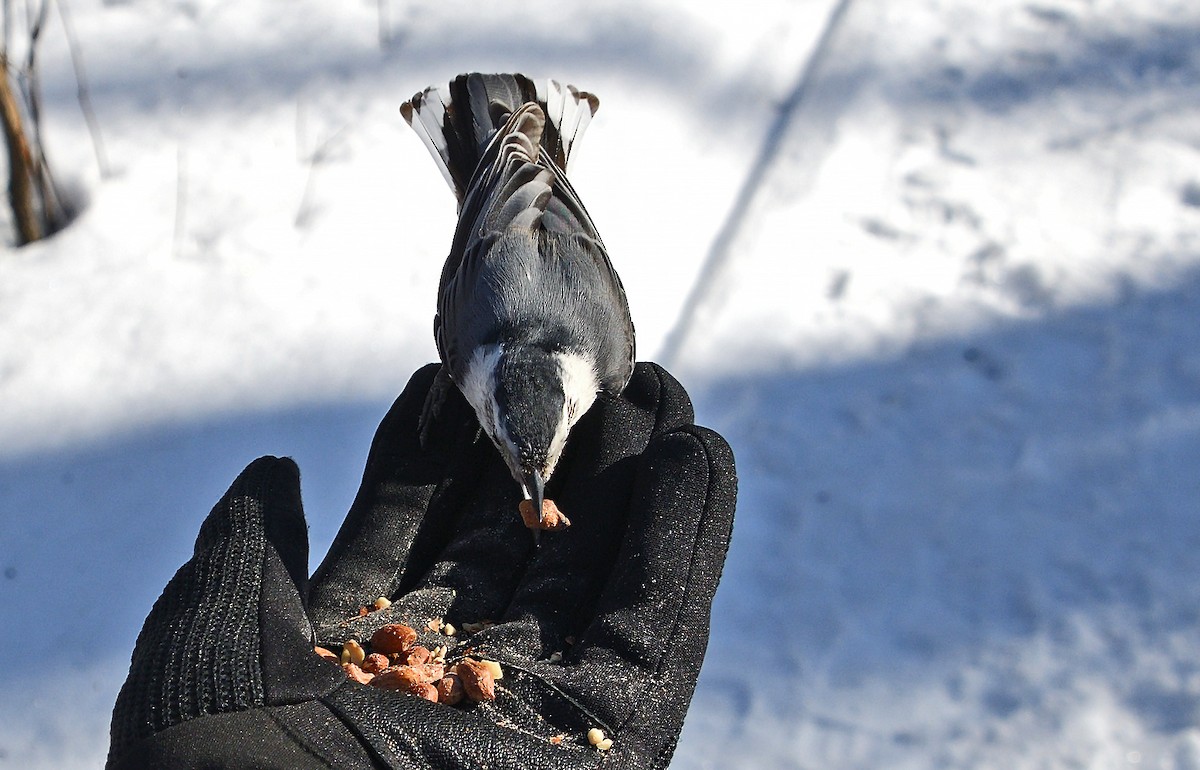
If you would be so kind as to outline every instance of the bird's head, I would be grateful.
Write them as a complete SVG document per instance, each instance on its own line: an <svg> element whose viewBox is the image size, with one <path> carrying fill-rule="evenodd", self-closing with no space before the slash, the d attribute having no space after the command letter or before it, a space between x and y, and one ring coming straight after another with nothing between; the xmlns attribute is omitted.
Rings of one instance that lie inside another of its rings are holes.
<svg viewBox="0 0 1200 770"><path fill-rule="evenodd" d="M470 362L462 390L474 409L484 430L495 444L513 476L540 515L545 486L562 455L570 430L595 401L599 388L594 370L582 356L567 352L546 350L540 346L488 346L477 351Z"/></svg>

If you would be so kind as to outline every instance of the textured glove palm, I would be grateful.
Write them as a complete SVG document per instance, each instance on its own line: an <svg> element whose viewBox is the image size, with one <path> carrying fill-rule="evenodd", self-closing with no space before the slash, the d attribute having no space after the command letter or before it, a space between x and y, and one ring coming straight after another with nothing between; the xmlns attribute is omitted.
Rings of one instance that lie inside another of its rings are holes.
<svg viewBox="0 0 1200 770"><path fill-rule="evenodd" d="M294 463L262 458L245 470L201 527L193 558L174 576L145 623L113 715L109 767L217 767L568 768L596 766L603 756L585 740L587 729L599 726L614 743L603 758L607 767L666 767L673 752L707 645L709 611L728 546L736 486L731 452L719 435L693 425L690 401L677 381L655 365L641 364L622 398L598 404L579 424L547 492L572 519L571 530L543 534L537 546L517 515L518 489L462 399L450 399L424 445L418 438L418 418L437 367L419 370L378 429L357 499L321 567L307 580L307 539ZM455 708L346 681L342 671L311 654L314 641L335 648L348 638L368 639L377 626L400 621L421 630L434 617L455 624L494 620L483 632L452 638L429 632L425 644L448 644L450 661L467 653L500 661L505 673L495 701ZM380 595L393 599L391 607L360 617L358 609Z"/></svg>

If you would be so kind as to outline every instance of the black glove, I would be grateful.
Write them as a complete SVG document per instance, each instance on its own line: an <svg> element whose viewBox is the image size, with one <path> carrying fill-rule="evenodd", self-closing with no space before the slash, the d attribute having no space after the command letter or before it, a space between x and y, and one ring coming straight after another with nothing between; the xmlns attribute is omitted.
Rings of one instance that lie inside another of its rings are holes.
<svg viewBox="0 0 1200 770"><path fill-rule="evenodd" d="M296 467L291 461L265 457L248 466L202 525L193 558L173 578L149 615L133 653L130 673L113 710L109 768L280 767L499 768L666 767L673 753L707 645L710 607L727 550L736 491L732 453L719 435L694 425L690 401L678 382L656 365L640 364L621 399L599 402L577 425L546 493L572 519L569 531L542 533L538 546L517 513L519 489L458 394L441 409L427 443L418 441L418 419L437 366L418 370L379 428L367 464L361 489L329 553L308 585L307 540ZM368 639L377 627L397 621L424 631L423 645L447 645L449 663L466 655L500 661L503 670L494 701L453 707L348 681L341 669L313 655L314 642L336 649L345 639ZM488 620L495 623L474 634L449 637L426 628L436 618L456 626ZM590 746L585 734L595 726L613 741L608 752ZM392 606L361 616L359 608L383 595Z"/></svg>

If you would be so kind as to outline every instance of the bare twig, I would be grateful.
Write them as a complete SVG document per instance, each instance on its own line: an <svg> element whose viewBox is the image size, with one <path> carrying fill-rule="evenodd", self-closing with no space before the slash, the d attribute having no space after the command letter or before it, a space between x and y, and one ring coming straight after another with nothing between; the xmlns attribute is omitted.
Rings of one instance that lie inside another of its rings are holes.
<svg viewBox="0 0 1200 770"><path fill-rule="evenodd" d="M42 0L34 12L26 2L29 43L21 84L32 132L30 151L34 154L32 171L38 199L41 203L41 220L45 235L55 232L65 226L68 217L63 207L59 189L51 173L51 167L45 152L42 128L40 73L37 57L42 33L48 13L49 0Z"/></svg>
<svg viewBox="0 0 1200 770"><path fill-rule="evenodd" d="M42 132L42 107L38 57L39 47L47 18L50 0L24 0L25 23L28 36L24 65L19 69L14 67L9 52L10 39L14 31L12 0L3 0L4 47L0 52L0 114L9 158L9 202L13 212L18 244L23 245L50 235L65 226L70 216L51 173Z"/></svg>
<svg viewBox="0 0 1200 770"><path fill-rule="evenodd" d="M101 178L106 180L110 175L110 169L98 120L91 102L86 73L66 0L58 0L57 5L64 31L77 84L77 99L91 138Z"/></svg>
<svg viewBox="0 0 1200 770"><path fill-rule="evenodd" d="M0 120L3 124L8 153L10 170L9 179L9 195L16 225L19 243L23 245L40 239L44 234L33 201L34 173L32 156L24 130L24 124L17 98L12 86L6 54L0 53L0 63L3 69L0 78Z"/></svg>

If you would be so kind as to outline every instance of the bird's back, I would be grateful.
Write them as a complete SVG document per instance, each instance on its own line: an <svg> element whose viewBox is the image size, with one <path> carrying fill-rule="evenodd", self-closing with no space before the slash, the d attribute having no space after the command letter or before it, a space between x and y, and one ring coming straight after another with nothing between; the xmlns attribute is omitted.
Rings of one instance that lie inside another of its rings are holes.
<svg viewBox="0 0 1200 770"><path fill-rule="evenodd" d="M435 89L425 89L401 109L430 149L459 200L459 223L440 281L435 333L440 354L452 377L460 379L473 352L485 345L530 345L579 353L594 363L602 390L616 396L628 381L634 358L634 332L624 291L593 222L567 178L566 167L572 150L598 105L596 97L550 80L540 93L532 81L521 75L461 75L450 84L448 101Z"/></svg>

